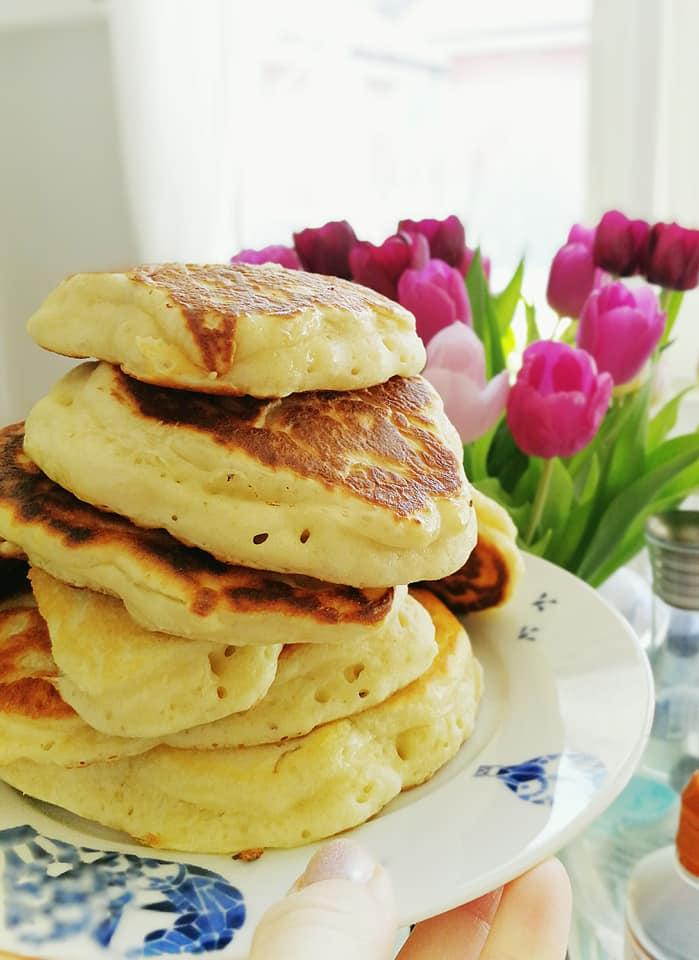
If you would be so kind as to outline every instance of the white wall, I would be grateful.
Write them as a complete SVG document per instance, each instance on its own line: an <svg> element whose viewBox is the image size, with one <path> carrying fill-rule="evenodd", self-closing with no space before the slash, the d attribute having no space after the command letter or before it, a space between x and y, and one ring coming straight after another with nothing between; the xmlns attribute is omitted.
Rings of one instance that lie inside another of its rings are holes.
<svg viewBox="0 0 699 960"><path fill-rule="evenodd" d="M0 22L0 121L3 141L0 151L0 401L0 423L19 419L70 363L45 353L31 342L23 329L27 318L56 283L70 272L127 265L135 259L134 239L128 216L117 139L106 20L94 18L3 29Z"/></svg>

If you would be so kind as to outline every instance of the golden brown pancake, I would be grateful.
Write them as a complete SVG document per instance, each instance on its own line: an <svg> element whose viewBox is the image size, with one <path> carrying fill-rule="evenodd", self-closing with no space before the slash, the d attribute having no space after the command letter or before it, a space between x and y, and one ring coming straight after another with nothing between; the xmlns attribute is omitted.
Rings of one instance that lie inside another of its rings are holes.
<svg viewBox="0 0 699 960"><path fill-rule="evenodd" d="M465 614L503 606L511 599L523 573L523 559L516 542L517 530L507 512L497 503L474 488L473 500L478 520L478 538L475 548L462 568L441 580L424 583L454 612Z"/></svg>
<svg viewBox="0 0 699 960"><path fill-rule="evenodd" d="M346 641L382 628L403 602L406 587L357 589L292 575L282 575L223 563L201 550L183 545L162 529L145 529L118 515L101 511L74 497L43 474L23 453L23 426L19 424L0 430L0 533L22 545L32 564L71 584L107 593L122 599L134 619L146 628L226 644L275 643L281 635L287 643Z"/></svg>
<svg viewBox="0 0 699 960"><path fill-rule="evenodd" d="M434 389L422 378L393 378L385 384L359 391L306 393L275 401L197 395L140 384L106 363L84 364L70 372L33 408L25 424L25 452L47 475L82 499L124 515L145 527L164 527L178 539L201 548L224 561L284 572L294 572L355 586L385 586L446 575L463 565L475 541L475 524L461 458L461 444Z"/></svg>
<svg viewBox="0 0 699 960"><path fill-rule="evenodd" d="M415 331L414 317L405 308L373 291L350 282L270 265L169 263L134 267L125 273L92 273L70 276L51 294L29 322L29 332L42 347L74 357L96 357L119 365L127 373L147 382L210 393L272 397L308 390L327 389L349 390L382 382L394 375L417 375L425 363L424 348Z"/></svg>
<svg viewBox="0 0 699 960"><path fill-rule="evenodd" d="M142 752L152 747L154 742L106 736L91 729L60 696L54 685L58 672L52 657L49 635L46 625L36 607L22 606L0 610L0 766L21 759L31 759L41 764L73 766L82 766L95 761L108 761Z"/></svg>

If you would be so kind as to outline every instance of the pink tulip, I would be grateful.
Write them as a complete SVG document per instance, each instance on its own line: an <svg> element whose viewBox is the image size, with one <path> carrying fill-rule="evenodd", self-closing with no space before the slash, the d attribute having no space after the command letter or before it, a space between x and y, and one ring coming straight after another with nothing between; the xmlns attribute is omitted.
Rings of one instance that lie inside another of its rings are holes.
<svg viewBox="0 0 699 960"><path fill-rule="evenodd" d="M640 271L644 251L648 242L649 224L643 220L631 220L618 210L610 210L603 215L596 229L593 251L594 261L597 266L617 276L630 276Z"/></svg>
<svg viewBox="0 0 699 960"><path fill-rule="evenodd" d="M358 240L354 231L348 221L331 221L318 228L307 228L293 235L295 248L304 270L317 273L349 279L351 275L349 265L349 253Z"/></svg>
<svg viewBox="0 0 699 960"><path fill-rule="evenodd" d="M399 233L389 237L379 246L366 241L360 241L350 250L349 260L352 279L394 300L398 298L397 285L400 277L407 268L420 269L426 265L429 259L429 248L426 238L420 234Z"/></svg>
<svg viewBox="0 0 699 960"><path fill-rule="evenodd" d="M651 288L647 286L632 290L619 281L592 292L583 309L577 333L577 345L593 356L599 370L609 372L616 386L628 382L638 374L651 355L663 332L666 316L660 309L657 298Z"/></svg>
<svg viewBox="0 0 699 960"><path fill-rule="evenodd" d="M458 271L440 259L432 259L422 269L408 269L401 276L398 282L398 301L415 315L418 333L426 344L440 330L458 321L470 325L471 321L471 310L463 278Z"/></svg>
<svg viewBox="0 0 699 960"><path fill-rule="evenodd" d="M230 259L230 263L244 263L255 264L276 263L288 268L301 270L301 263L297 254L293 248L282 245L271 245L258 250L252 249L244 249Z"/></svg>
<svg viewBox="0 0 699 960"><path fill-rule="evenodd" d="M542 340L532 344L524 351L523 364L507 400L507 423L515 442L526 455L548 458L556 456L572 456L586 446L595 435L608 407L612 389L612 377L607 373L598 373L594 359L584 351L560 342Z"/></svg>
<svg viewBox="0 0 699 960"><path fill-rule="evenodd" d="M485 353L482 341L468 325L456 322L438 332L431 340L427 348L427 364L424 374L442 397L447 415L457 430L463 443L469 443L479 438L497 422L505 407L509 388L509 377L507 371L502 372L487 383L485 375Z"/></svg>
<svg viewBox="0 0 699 960"><path fill-rule="evenodd" d="M603 281L604 277L603 273L595 268L593 256L594 231L576 224L570 230L566 244L560 248L554 257L550 269L547 290L547 299L551 307L560 315L577 318L592 289Z"/></svg>

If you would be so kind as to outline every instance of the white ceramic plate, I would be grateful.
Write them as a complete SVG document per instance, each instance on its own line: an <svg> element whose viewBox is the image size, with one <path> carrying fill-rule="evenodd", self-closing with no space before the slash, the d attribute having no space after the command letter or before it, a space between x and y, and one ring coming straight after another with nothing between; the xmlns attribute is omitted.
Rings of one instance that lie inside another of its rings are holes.
<svg viewBox="0 0 699 960"><path fill-rule="evenodd" d="M560 569L537 558L527 558L526 576L508 610L470 618L467 623L476 653L485 668L486 689L474 736L432 781L401 796L373 820L352 832L387 866L394 880L402 925L433 915L480 895L515 876L568 843L615 798L629 778L643 749L652 714L652 682L647 662L631 629L592 589ZM226 959L246 957L252 932L262 912L288 889L316 847L267 852L256 862L244 863L228 857L178 855L160 851L153 855L117 835L51 807L27 800L0 785L0 883L0 948L41 958L76 960L210 954Z"/></svg>

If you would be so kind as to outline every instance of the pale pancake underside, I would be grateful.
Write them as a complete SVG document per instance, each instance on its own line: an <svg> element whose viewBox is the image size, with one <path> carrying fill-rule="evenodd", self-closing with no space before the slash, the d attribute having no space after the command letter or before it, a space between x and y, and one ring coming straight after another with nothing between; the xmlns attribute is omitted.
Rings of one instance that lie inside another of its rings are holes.
<svg viewBox="0 0 699 960"><path fill-rule="evenodd" d="M325 724L304 737L278 744L208 752L160 747L139 758L73 770L51 769L30 761L18 761L0 771L7 782L27 793L126 832L151 846L205 852L231 852L254 847L293 846L339 832L361 823L378 811L401 790L426 780L453 755L472 730L481 690L481 672L462 627L432 596L420 594L435 622L439 653L423 676L384 702L353 717Z"/></svg>
<svg viewBox="0 0 699 960"><path fill-rule="evenodd" d="M423 607L411 597L407 597L397 616L380 634L339 645L300 645L284 648L279 660L276 678L267 693L256 705L245 711L231 714L213 723L198 726L166 738L168 745L208 750L275 742L300 736L320 725L367 709L381 702L422 675L430 666L437 652L432 621Z"/></svg>
<svg viewBox="0 0 699 960"><path fill-rule="evenodd" d="M125 372L143 381L202 392L277 397L308 390L349 390L381 383L395 375L409 376L419 373L425 362L424 346L416 334L414 317L408 311L375 292L340 279L287 270L279 266L163 264L119 273L76 274L63 281L28 322L29 333L43 348L74 357L95 357L121 366Z"/></svg>
<svg viewBox="0 0 699 960"><path fill-rule="evenodd" d="M45 624L37 609L22 600L18 606L0 611L0 765L11 763L21 758L47 765L48 770L58 771L58 766L76 767L98 761L111 761L150 749L156 741L107 736L92 729L61 699L54 687L57 670L51 656L50 643Z"/></svg>
<svg viewBox="0 0 699 960"><path fill-rule="evenodd" d="M233 712L246 710L264 697L275 678L281 643L262 646L226 647L145 630L131 618L120 601L85 589L75 589L36 569L31 572L32 587L40 612L48 624L54 660L60 672L56 682L61 695L89 725L106 734L129 737L159 737L216 720Z"/></svg>
<svg viewBox="0 0 699 960"><path fill-rule="evenodd" d="M300 573L337 583L377 587L441 577L462 566L476 539L476 522L461 461L461 445L436 393L425 380L395 380L370 390L341 394L307 394L272 403L188 396L135 383L107 364L85 364L70 372L34 407L26 422L25 451L49 477L84 500L126 516L146 527L163 527L180 540L200 547L222 560L263 569Z"/></svg>

